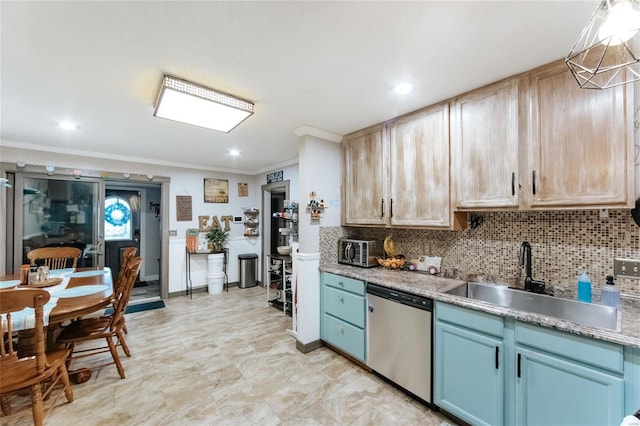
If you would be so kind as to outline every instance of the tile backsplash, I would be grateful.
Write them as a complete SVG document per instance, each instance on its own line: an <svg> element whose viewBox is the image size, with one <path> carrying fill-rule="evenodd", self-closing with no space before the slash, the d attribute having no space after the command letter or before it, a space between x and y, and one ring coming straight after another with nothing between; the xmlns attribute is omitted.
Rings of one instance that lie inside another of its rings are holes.
<svg viewBox="0 0 640 426"><path fill-rule="evenodd" d="M518 263L518 254L521 243L526 240L531 244L533 279L544 280L553 291L571 295L575 290L577 279L583 268L591 276L595 300L599 297L599 288L604 285L606 275L613 275L613 257L624 257L640 259L640 229L633 220L628 210L608 210L608 218L601 219L598 211L518 212L484 212L476 214L482 218L482 223L475 229L461 231L369 228L347 227L322 227L320 231L320 264L337 263L337 239L345 237L364 239L382 239L391 232L397 249L410 260L423 254L442 257L442 272L446 275L466 279L488 280L521 286L526 272ZM617 278L616 283L625 294L640 296L640 280Z"/></svg>

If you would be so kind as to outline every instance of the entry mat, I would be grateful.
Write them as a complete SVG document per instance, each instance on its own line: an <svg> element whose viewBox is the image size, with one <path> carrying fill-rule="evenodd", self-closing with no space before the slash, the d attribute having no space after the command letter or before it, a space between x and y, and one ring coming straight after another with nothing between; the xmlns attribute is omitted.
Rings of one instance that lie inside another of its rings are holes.
<svg viewBox="0 0 640 426"><path fill-rule="evenodd" d="M160 300L158 301L146 302L127 306L125 313L126 314L144 311L162 308L166 307L165 306L164 301ZM114 309L110 308L105 311L105 315L111 314Z"/></svg>

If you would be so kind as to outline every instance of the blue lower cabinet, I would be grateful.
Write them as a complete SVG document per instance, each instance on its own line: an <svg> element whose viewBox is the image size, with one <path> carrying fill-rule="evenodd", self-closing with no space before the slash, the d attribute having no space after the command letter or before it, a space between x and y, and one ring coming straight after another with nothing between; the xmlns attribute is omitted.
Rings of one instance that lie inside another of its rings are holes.
<svg viewBox="0 0 640 426"><path fill-rule="evenodd" d="M503 345L501 340L445 323L436 323L435 380L435 403L448 412L474 425L503 425Z"/></svg>
<svg viewBox="0 0 640 426"><path fill-rule="evenodd" d="M364 330L366 314L364 307L365 307L365 297L350 293L329 287L324 287L322 296L323 300L324 312L328 313L333 316L341 319Z"/></svg>
<svg viewBox="0 0 640 426"><path fill-rule="evenodd" d="M515 409L516 425L544 425L548 424L571 425L619 425L624 415L625 387L623 346L521 322L515 322L515 350L516 362Z"/></svg>
<svg viewBox="0 0 640 426"><path fill-rule="evenodd" d="M516 425L568 425L584 426L619 425L623 417L624 399L624 380L617 375L609 374L587 366L536 351L516 347L517 365L516 370Z"/></svg>
<svg viewBox="0 0 640 426"><path fill-rule="evenodd" d="M636 411L640 411L640 348L625 347L624 367L625 381L625 415L633 415Z"/></svg>
<svg viewBox="0 0 640 426"><path fill-rule="evenodd" d="M366 346L365 335L365 331L344 321L327 314L323 314L323 332L324 330L323 340L364 362L365 360L365 350Z"/></svg>
<svg viewBox="0 0 640 426"><path fill-rule="evenodd" d="M365 282L329 273L323 272L321 276L321 317L320 328L322 340L363 362L366 362L366 311Z"/></svg>
<svg viewBox="0 0 640 426"><path fill-rule="evenodd" d="M435 307L434 380L434 403L446 411L473 425L571 426L608 425L618 426L624 417L640 409L640 351L611 343L476 311L436 301Z"/></svg>

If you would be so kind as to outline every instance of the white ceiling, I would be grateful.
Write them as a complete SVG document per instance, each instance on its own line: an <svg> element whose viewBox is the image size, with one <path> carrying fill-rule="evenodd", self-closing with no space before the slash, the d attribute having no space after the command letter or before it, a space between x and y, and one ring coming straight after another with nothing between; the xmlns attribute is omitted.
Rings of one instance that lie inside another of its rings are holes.
<svg viewBox="0 0 640 426"><path fill-rule="evenodd" d="M153 1L131 2L12 2L0 1L1 29L1 126L0 141L2 145L176 166L254 174L297 161L298 138L293 131L304 125L341 135L371 125L560 58L568 53L599 1L338 2L166 2ZM255 114L228 135L153 117L153 105L164 73L225 91L255 102ZM391 88L400 81L412 81L416 90L407 96L394 95ZM55 125L64 119L76 121L80 128L67 133ZM240 158L230 158L226 152L233 147L241 151Z"/></svg>

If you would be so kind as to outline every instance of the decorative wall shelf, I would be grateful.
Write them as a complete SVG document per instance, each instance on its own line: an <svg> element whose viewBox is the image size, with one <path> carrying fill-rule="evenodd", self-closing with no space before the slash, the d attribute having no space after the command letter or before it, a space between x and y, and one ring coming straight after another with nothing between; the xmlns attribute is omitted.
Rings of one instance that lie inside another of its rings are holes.
<svg viewBox="0 0 640 426"><path fill-rule="evenodd" d="M323 199L317 200L316 197L316 193L312 191L309 195L310 199L306 206L306 210L309 214L310 220L313 221L318 221L324 217L325 208L325 204Z"/></svg>
<svg viewBox="0 0 640 426"><path fill-rule="evenodd" d="M249 237L257 237L260 235L259 230L259 209L252 208L250 209L244 209L243 212L245 217L244 222L245 229L244 236Z"/></svg>

